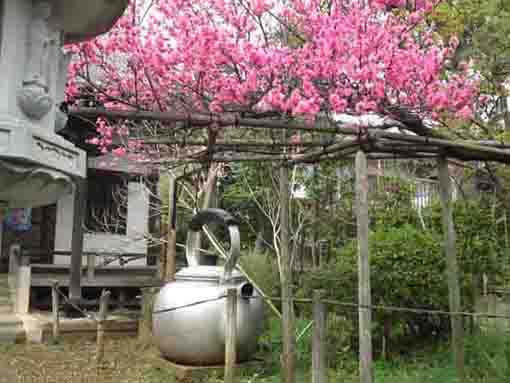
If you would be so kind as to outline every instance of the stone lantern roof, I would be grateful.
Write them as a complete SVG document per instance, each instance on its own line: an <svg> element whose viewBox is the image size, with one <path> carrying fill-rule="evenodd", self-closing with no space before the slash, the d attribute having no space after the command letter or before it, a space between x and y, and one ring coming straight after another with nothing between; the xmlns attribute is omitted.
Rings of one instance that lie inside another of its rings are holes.
<svg viewBox="0 0 510 383"><path fill-rule="evenodd" d="M64 31L64 39L65 43L73 43L87 40L104 33L111 29L114 24L123 13L128 4L128 0L52 0L53 5L52 20L59 28Z"/></svg>

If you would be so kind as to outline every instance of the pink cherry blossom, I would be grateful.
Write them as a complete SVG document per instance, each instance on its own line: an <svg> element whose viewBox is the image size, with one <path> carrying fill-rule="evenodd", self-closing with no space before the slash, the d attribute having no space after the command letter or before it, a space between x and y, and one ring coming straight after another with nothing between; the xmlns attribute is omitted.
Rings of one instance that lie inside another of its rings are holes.
<svg viewBox="0 0 510 383"><path fill-rule="evenodd" d="M464 106L462 109L457 112L456 116L461 119L466 120L471 119L473 116L473 110L468 106Z"/></svg>
<svg viewBox="0 0 510 383"><path fill-rule="evenodd" d="M468 119L478 94L478 81L466 71L445 75L445 65L456 49L459 41L438 42L431 28L416 28L416 24L425 23L427 15L441 0L415 0L413 10L405 0L372 0L331 1L327 12L322 0L252 0L240 2L236 0L159 0L147 11L141 1L134 1L110 32L91 41L66 47L77 55L69 69L70 77L66 99L72 101L89 81L97 91L97 99L107 106L120 109L169 110L221 113L234 109L248 110L252 112L269 111L313 119L321 112L349 113L354 115L382 111L382 106L396 105L418 112L423 118L447 115ZM130 138L126 129L117 130L104 120L98 120L96 145L110 151L115 137ZM406 8L401 12L393 12L394 7ZM131 153L141 148L127 147Z"/></svg>
<svg viewBox="0 0 510 383"><path fill-rule="evenodd" d="M122 147L120 147L112 150L112 152L115 156L120 157L124 157L127 153L127 152L126 148Z"/></svg>

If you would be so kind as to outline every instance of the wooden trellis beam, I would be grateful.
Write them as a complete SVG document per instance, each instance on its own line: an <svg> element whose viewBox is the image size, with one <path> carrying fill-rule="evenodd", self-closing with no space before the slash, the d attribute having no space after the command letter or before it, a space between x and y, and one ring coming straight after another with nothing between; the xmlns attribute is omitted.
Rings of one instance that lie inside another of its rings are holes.
<svg viewBox="0 0 510 383"><path fill-rule="evenodd" d="M355 136L357 140L367 140L373 144L382 140L386 145L384 152L410 156L410 148L403 150L400 146L404 143L415 144L419 149L418 157L428 154L440 154L466 161L472 160L493 161L504 163L510 163L510 152L508 146L493 142L453 141L447 139L404 133L391 132L384 130L382 125L364 126L341 125L331 121L327 124L322 121L316 124L303 121L281 119L255 118L243 118L236 114L214 115L191 113L139 111L133 110L128 111L122 110L87 108L70 108L69 113L78 117L94 119L100 117L138 121L146 120L164 122L186 122L192 127L206 128L214 125L218 127L234 126L240 129L268 129L293 130L306 132L327 133L350 136ZM219 147L207 141L207 151L210 162L215 157L211 154ZM294 160L289 155L281 158L263 157L255 160ZM381 151L371 145L362 147L368 154ZM236 146L237 142L232 141L232 148L239 152L243 152L243 145ZM290 145L280 145L281 150L286 149ZM257 147L264 147L264 141L257 144ZM265 147L274 148L275 144L271 143ZM316 154L318 160L323 158L321 154ZM231 142L224 140L223 147ZM199 156L203 153L193 153L192 156ZM175 131L179 128L168 128ZM392 147L391 142L397 144ZM311 153L306 155L314 157ZM307 157L299 159L304 161ZM199 162L204 160L199 157ZM396 122L391 126L396 126Z"/></svg>

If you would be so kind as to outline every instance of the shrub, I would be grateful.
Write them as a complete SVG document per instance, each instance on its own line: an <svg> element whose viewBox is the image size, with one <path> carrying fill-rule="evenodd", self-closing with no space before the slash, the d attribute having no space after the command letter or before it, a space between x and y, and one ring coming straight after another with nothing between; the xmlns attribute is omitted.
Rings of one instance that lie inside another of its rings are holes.
<svg viewBox="0 0 510 383"><path fill-rule="evenodd" d="M397 227L380 227L369 236L371 270L372 304L379 305L434 309L448 309L448 294L445 273L445 260L441 248L441 240L435 235L410 225L404 225ZM335 261L328 268L304 276L300 295L310 297L313 289L326 289L328 298L344 302L356 303L358 298L357 289L357 241L352 241L337 253ZM374 310L375 336L384 334L388 338L406 334L426 336L448 327L448 318L439 318L431 316ZM354 307L344 306L330 309L340 311L344 316L356 318L356 311Z"/></svg>
<svg viewBox="0 0 510 383"><path fill-rule="evenodd" d="M280 282L277 262L276 259L269 254L261 254L254 252L245 252L240 259L240 264L246 272L263 291L267 296L280 296Z"/></svg>

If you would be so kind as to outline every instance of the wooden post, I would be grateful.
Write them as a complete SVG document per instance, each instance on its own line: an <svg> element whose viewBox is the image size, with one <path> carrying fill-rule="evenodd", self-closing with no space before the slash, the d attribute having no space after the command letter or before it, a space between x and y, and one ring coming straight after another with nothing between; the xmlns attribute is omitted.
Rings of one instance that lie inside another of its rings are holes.
<svg viewBox="0 0 510 383"><path fill-rule="evenodd" d="M177 200L176 189L177 185L175 176L169 171L167 175L168 179L168 228L166 252L165 273L165 280L169 282L175 280L176 266L176 204Z"/></svg>
<svg viewBox="0 0 510 383"><path fill-rule="evenodd" d="M314 304L313 305L313 315L314 319L312 353L312 383L327 383L327 374L328 370L327 365L327 351L326 342L327 316L325 304L321 301L325 294L325 290L314 290L313 295Z"/></svg>
<svg viewBox="0 0 510 383"><path fill-rule="evenodd" d="M104 354L104 334L105 332L104 327L104 323L106 320L108 312L109 301L111 292L103 290L100 299L100 305L99 312L97 318L97 333L96 356L96 362L101 364Z"/></svg>
<svg viewBox="0 0 510 383"><path fill-rule="evenodd" d="M126 305L128 298L127 294L125 289L120 289L118 292L118 299L119 307L123 309L127 306Z"/></svg>
<svg viewBox="0 0 510 383"><path fill-rule="evenodd" d="M289 184L289 170L286 164L282 164L280 168L279 193L280 205L280 262L279 266L281 287L282 309L282 341L283 345L282 364L283 383L295 383L296 379L295 370L295 353L296 335L294 313L293 303L292 299L293 295L292 288L292 273L289 240L289 197L290 193ZM283 140L287 139L285 130L283 133Z"/></svg>
<svg viewBox="0 0 510 383"><path fill-rule="evenodd" d="M86 205L86 179L76 178L75 181L75 190L73 210L73 224L72 233L71 256L70 276L69 297L72 300L81 300L81 280L82 268L83 240L84 232L83 227Z"/></svg>
<svg viewBox="0 0 510 383"><path fill-rule="evenodd" d="M54 281L52 284L52 329L53 343L57 343L59 339L60 328L59 327L59 305L60 307L58 287L59 289L58 281Z"/></svg>
<svg viewBox="0 0 510 383"><path fill-rule="evenodd" d="M95 261L96 257L94 253L92 252L88 252L87 255L87 279L90 281L94 280L95 276Z"/></svg>
<svg viewBox="0 0 510 383"><path fill-rule="evenodd" d="M456 236L453 219L452 188L448 167L448 163L446 158L441 158L438 160L440 188L440 195L442 207L442 222L444 238L444 246L447 262L447 273L449 293L449 308L451 312L461 312L461 300L458 267L456 253ZM463 328L463 320L461 316L457 315L451 315L452 345L459 383L463 383L465 380L464 361Z"/></svg>
<svg viewBox="0 0 510 383"><path fill-rule="evenodd" d="M152 313L154 294L154 288L142 288L142 315L141 319L139 323L138 334L138 338L141 342L146 344L150 343L152 332Z"/></svg>
<svg viewBox="0 0 510 383"><path fill-rule="evenodd" d="M356 200L357 230L358 256L358 281L359 323L359 362L360 383L371 383L373 379L372 338L371 329L371 295L370 274L369 251L369 228L368 205L368 188L369 190L367 163L366 154L362 151L357 151L355 162L356 180Z"/></svg>
<svg viewBox="0 0 510 383"><path fill-rule="evenodd" d="M237 358L237 352L236 348L237 342L237 290L233 288L227 290L226 317L226 325L225 332L226 336L225 343L225 362L224 383L233 383L235 380L235 366Z"/></svg>

